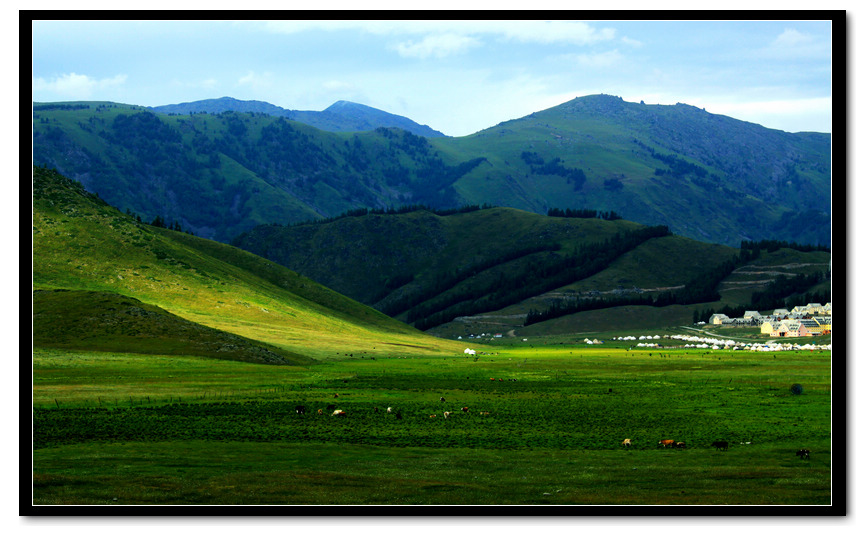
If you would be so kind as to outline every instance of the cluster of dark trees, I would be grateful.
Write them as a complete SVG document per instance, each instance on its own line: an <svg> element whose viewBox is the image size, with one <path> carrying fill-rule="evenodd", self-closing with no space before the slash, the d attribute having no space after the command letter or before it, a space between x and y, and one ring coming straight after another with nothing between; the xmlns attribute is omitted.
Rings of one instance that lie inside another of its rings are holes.
<svg viewBox="0 0 865 536"><path fill-rule="evenodd" d="M682 305L718 301L721 297L717 290L718 285L738 267L754 259L759 255L759 250L740 250L737 257L721 263L705 271L691 279L680 290L663 292L655 296L649 295L632 295L614 296L607 298L596 298L578 299L572 302L559 302L544 311L530 310L525 321L526 326L539 322L585 311L630 305L635 306L644 306L663 307L676 304Z"/></svg>
<svg viewBox="0 0 865 536"><path fill-rule="evenodd" d="M754 292L751 298L751 303L748 308L750 310L768 310L786 306L786 298L792 294L799 294L804 292L815 285L831 277L831 272L826 272L816 272L810 275L800 274L791 277L782 275L773 281L765 290ZM830 300L813 300L824 302Z"/></svg>
<svg viewBox="0 0 865 536"><path fill-rule="evenodd" d="M33 106L33 111L42 111L57 110L70 111L88 109L91 107L86 104L72 104L50 103L47 104L41 104Z"/></svg>
<svg viewBox="0 0 865 536"><path fill-rule="evenodd" d="M390 316L394 316L410 310L408 322L414 322L448 307L453 304L453 298L440 300L425 304L424 303L448 291L463 281L489 269L537 253L555 251L560 249L560 244L536 244L512 250L498 256L482 260L462 269L446 272L440 272L430 277L430 283L392 303L382 311ZM475 292L484 293L479 287L474 287ZM490 283L483 288L494 286L497 283Z"/></svg>
<svg viewBox="0 0 865 536"><path fill-rule="evenodd" d="M652 238L671 235L670 230L665 226L654 226L621 233L602 242L584 245L573 254L565 257L548 251L546 255L534 255L531 260L512 267L509 271L501 270L498 276L486 278L484 284L465 286L442 294L409 311L408 318L419 329L424 330L451 321L456 317L477 314L484 311L497 310L531 297L588 277L604 269L619 256Z"/></svg>
<svg viewBox="0 0 865 536"><path fill-rule="evenodd" d="M137 222L155 227L169 229L174 231L183 232L187 234L194 235L194 233L190 230L184 230L179 222L175 220L169 224L165 218L158 215L150 222L142 221L141 217L127 208L126 214L136 220Z"/></svg>
<svg viewBox="0 0 865 536"><path fill-rule="evenodd" d="M656 296L646 295L635 296L631 295L600 298L577 299L569 302L562 300L543 311L529 310L524 326L584 311L629 305L661 307L675 304L685 305L718 301L721 297L717 290L718 285L737 268L759 257L761 249L776 250L779 246L804 251L823 251L822 246L801 245L787 242L766 240L758 242L744 242L737 256L710 269L687 282L681 290L667 291ZM694 324L700 321L707 322L712 315L718 313L725 314L731 318L740 317L748 310L767 310L779 308L789 308L806 303L823 303L831 301L831 292L804 293L808 289L832 276L829 271L809 275L781 276L774 281L764 290L753 293L749 304L734 306L726 305L718 311L712 308L694 311Z"/></svg>
<svg viewBox="0 0 865 536"><path fill-rule="evenodd" d="M609 221L612 221L622 219L622 217L613 210L608 211L600 211L589 209L569 209L549 208L546 215L550 217L575 218L592 219L597 218Z"/></svg>
<svg viewBox="0 0 865 536"><path fill-rule="evenodd" d="M556 157L550 161L546 161L535 152L523 151L521 157L525 163L529 165L532 174L541 175L552 175L564 177L568 183L572 183L575 191L581 190L586 180L586 176L583 170L578 168L569 168L563 165L560 157Z"/></svg>
<svg viewBox="0 0 865 536"><path fill-rule="evenodd" d="M651 157L666 164L667 169L657 168L654 171L654 175L659 176L669 175L678 178L682 178L686 176L690 176L692 182L706 189L715 189L720 187L721 183L721 178L714 174L709 174L707 170L701 166L689 162L672 154L664 154L657 152L651 147L634 138L633 142L649 153Z"/></svg>

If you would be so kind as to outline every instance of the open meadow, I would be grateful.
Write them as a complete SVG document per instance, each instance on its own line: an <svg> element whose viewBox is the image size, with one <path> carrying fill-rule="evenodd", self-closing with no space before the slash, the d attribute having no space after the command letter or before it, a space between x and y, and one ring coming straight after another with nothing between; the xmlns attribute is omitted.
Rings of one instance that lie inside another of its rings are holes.
<svg viewBox="0 0 865 536"><path fill-rule="evenodd" d="M539 339L475 347L476 356L443 352L437 356L406 346L405 351L337 354L310 365L280 366L190 357L89 352L36 348L33 357L33 505L211 504L504 505L832 505L831 352L823 351L750 352L697 349L630 348L626 342L589 346L559 339ZM685 443L684 449L659 447L664 438ZM711 446L716 440L729 442L727 451ZM797 450L810 449L810 459L799 459Z"/></svg>

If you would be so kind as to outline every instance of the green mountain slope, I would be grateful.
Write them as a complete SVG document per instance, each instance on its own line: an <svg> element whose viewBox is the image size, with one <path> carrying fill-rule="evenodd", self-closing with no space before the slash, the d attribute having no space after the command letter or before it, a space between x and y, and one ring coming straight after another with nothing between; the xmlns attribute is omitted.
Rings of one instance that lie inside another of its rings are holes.
<svg viewBox="0 0 865 536"><path fill-rule="evenodd" d="M159 321L179 333L189 327L183 320L247 339L264 348L274 347L286 357L329 358L340 352L366 351L374 353L396 348L412 348L419 353L454 349L447 342L431 338L364 305L336 293L292 271L236 248L182 233L141 224L55 172L34 167L33 192L33 290L68 290L108 293L130 299L132 305L156 314ZM70 294L83 310L92 309L90 294ZM57 304L58 310L75 311L76 304ZM56 325L54 320L47 324L36 322L36 328ZM43 342L50 332L37 335L35 340ZM208 331L211 339L220 338ZM135 299L147 305L135 305Z"/></svg>
<svg viewBox="0 0 865 536"><path fill-rule="evenodd" d="M685 104L670 106L630 103L609 95L591 95L461 138L425 138L397 128L380 128L364 133L328 132L263 112L175 115L156 114L141 107L103 103L38 103L34 105L34 163L58 169L122 210L130 210L149 221L158 216L202 236L226 242L257 225L295 223L366 207L382 209L420 203L437 209L486 204L516 208L543 214L552 207L611 211L645 225L666 225L677 235L737 247L742 240L776 239L799 243L831 244L831 136L817 133L787 133L709 113ZM336 109L359 109L349 103Z"/></svg>
<svg viewBox="0 0 865 536"><path fill-rule="evenodd" d="M801 243L830 244L831 140L829 134L783 132L707 112L681 103L673 106L630 103L612 96L593 94L468 136L448 140L453 157L484 156L488 164L459 179L453 187L469 203L483 202L544 212L550 207L587 207L607 211L612 210L628 219L647 224L667 224L675 234L735 246L742 240L778 239Z"/></svg>
<svg viewBox="0 0 865 536"><path fill-rule="evenodd" d="M830 253L824 251L804 252L782 249L790 256L783 261L764 250L748 255L738 249L672 235L664 228L649 227L619 219L549 217L515 209L489 208L440 215L427 210L398 213L364 213L323 222L286 226L271 225L258 227L239 236L233 244L288 267L360 301L432 333L446 336L522 328L530 312L600 300L656 300L661 306L643 308L643 318L665 319L677 324L690 323L694 310L748 304L753 292L763 290L775 277L767 276L752 284L743 284L750 266L765 263L792 274L829 270ZM546 326L534 326L531 333L542 333Z"/></svg>

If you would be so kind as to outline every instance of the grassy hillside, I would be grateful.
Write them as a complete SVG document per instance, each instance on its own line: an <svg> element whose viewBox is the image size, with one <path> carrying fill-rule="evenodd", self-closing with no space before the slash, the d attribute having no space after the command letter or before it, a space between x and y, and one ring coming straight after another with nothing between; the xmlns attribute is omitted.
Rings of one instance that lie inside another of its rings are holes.
<svg viewBox="0 0 865 536"><path fill-rule="evenodd" d="M562 332L562 326L577 332L586 330L578 324L591 319L594 332L643 325L650 327L691 323L695 308L701 311L749 304L753 293L763 290L780 275L812 274L829 271L830 253L823 251L804 252L786 248L771 252L765 249L743 261L740 249L675 236L623 220L550 217L514 209L490 208L440 215L424 209L405 213L363 213L323 222L290 226L264 225L239 236L233 244L291 268L345 294L432 333L450 337L472 333L520 331L529 311L541 311L579 301L652 298L689 293L694 299L676 299L665 307L645 307L638 303L612 311L579 313L572 318L531 328L530 333ZM759 280L748 279L753 271L766 272ZM825 290L826 281L807 291Z"/></svg>
<svg viewBox="0 0 865 536"><path fill-rule="evenodd" d="M185 320L158 307L146 304L138 300L110 292L73 291L65 290L38 290L33 292L33 343L36 347L69 349L90 351L166 355L190 355L256 363L285 365L311 364L312 360L304 356Z"/></svg>
<svg viewBox="0 0 865 536"><path fill-rule="evenodd" d="M162 309L179 318L165 316L158 312L162 319L178 328L180 319L276 347L286 355L298 354L317 359L332 357L338 353L367 352L373 354L398 348L421 353L458 350L454 344L429 337L380 313L280 266L235 248L182 233L140 224L133 218L119 212L73 182L52 171L34 167L33 262L33 290L64 289L108 293L134 299ZM86 309L87 294L80 294L80 304L64 304L73 312L76 306Z"/></svg>
<svg viewBox="0 0 865 536"><path fill-rule="evenodd" d="M736 247L743 240L777 239L800 243L831 244L831 137L827 134L782 132L706 112L683 104L668 106L630 103L609 95L591 95L460 138L425 138L394 127L359 133L329 132L262 112L174 115L156 114L141 107L106 103L39 103L34 105L34 162L56 168L123 210L129 209L149 221L159 216L201 236L225 242L259 224L285 224L338 215L352 209L424 204L439 209L469 204L506 206L543 214L550 208L587 208L616 213L645 225L666 225L677 235Z"/></svg>

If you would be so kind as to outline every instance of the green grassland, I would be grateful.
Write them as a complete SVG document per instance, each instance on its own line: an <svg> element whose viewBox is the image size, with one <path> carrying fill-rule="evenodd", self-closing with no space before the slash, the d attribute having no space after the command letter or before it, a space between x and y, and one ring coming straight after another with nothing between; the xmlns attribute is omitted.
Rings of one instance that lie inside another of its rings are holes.
<svg viewBox="0 0 865 536"><path fill-rule="evenodd" d="M480 344L431 337L270 261L223 244L138 223L51 170L34 168L33 242L32 505L203 504L681 504L832 505L831 352L755 353L673 349L636 349L609 340L626 328L620 321L599 348L577 343L587 326L573 324L556 336L507 338ZM685 441L686 449L661 449L659 439ZM728 452L710 447L716 439L731 442ZM810 461L794 456L799 448L811 449ZM790 392L794 382L805 387L801 395ZM467 345L479 352L473 357L462 352ZM635 445L628 450L620 445L626 437Z"/></svg>
<svg viewBox="0 0 865 536"><path fill-rule="evenodd" d="M532 339L520 346L481 347L477 359L458 354L434 356L347 356L311 366L274 366L188 357L81 352L52 349L34 351L34 504L687 504L826 505L832 502L830 470L832 448L830 358L829 352L780 352L776 355L661 349L635 351L612 344L602 349ZM685 450L660 449L656 442L668 438L686 442ZM717 439L731 442L728 452L710 447ZM810 461L794 456L799 448L811 449ZM342 418L329 415L330 403L348 414ZM799 396L789 392L793 382L805 387ZM620 446L624 437L633 440L630 450ZM303 416L293 410L300 403L308 408ZM389 406L400 412L402 420L384 410Z"/></svg>

